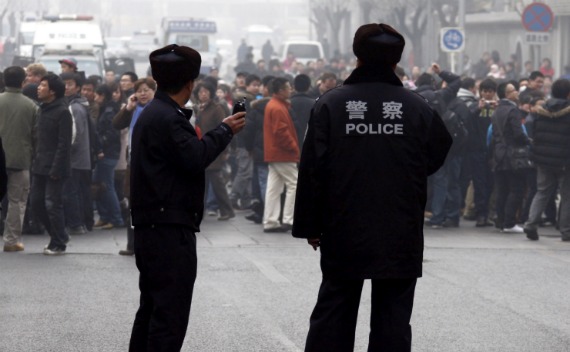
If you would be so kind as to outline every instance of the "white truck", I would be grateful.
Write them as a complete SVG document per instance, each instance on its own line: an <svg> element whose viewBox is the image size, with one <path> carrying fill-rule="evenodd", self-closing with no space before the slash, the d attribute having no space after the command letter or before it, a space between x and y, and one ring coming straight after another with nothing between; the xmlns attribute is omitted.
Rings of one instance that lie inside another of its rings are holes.
<svg viewBox="0 0 570 352"><path fill-rule="evenodd" d="M214 37L217 32L216 22L208 20L174 17L163 17L161 28L162 32L162 41L163 45L174 44L188 46L198 51L201 55L202 60L201 73L208 74L212 67L219 67L220 61L216 50Z"/></svg>
<svg viewBox="0 0 570 352"><path fill-rule="evenodd" d="M84 71L86 76L95 75L104 76L104 43L101 29L98 23L94 21L93 16L61 15L59 16L48 16L44 17L43 21L37 23L32 46L32 55L36 61L44 64L48 70L58 73L60 72L59 64L59 60L68 57L72 57L77 60L79 71Z"/></svg>

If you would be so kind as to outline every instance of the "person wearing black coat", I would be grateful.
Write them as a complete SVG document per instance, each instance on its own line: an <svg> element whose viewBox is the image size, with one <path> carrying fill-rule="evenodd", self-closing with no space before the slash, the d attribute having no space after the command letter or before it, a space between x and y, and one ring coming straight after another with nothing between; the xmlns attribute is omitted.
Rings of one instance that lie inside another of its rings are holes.
<svg viewBox="0 0 570 352"><path fill-rule="evenodd" d="M253 163L252 188L252 198L251 207L252 213L247 215L245 218L257 224L261 224L263 219L265 196L268 174L268 165L264 160L264 143L263 130L265 109L271 97L270 82L276 77L270 76L265 76L262 80L262 91L263 97L251 103L247 116L247 123L243 133L245 142L245 148L252 155Z"/></svg>
<svg viewBox="0 0 570 352"><path fill-rule="evenodd" d="M311 97L307 94L311 84L310 78L304 74L300 74L295 77L294 82L295 93L291 97L291 109L295 112L291 115L294 120L294 124L296 129L300 150L302 147L310 116L311 110L315 103L315 99Z"/></svg>
<svg viewBox="0 0 570 352"><path fill-rule="evenodd" d="M491 118L492 124L492 147L496 196L496 209L497 217L495 223L496 228L505 233L523 233L523 228L517 225L517 211L522 205L524 195L526 174L524 168L514 168L513 163L513 155L511 151L517 148L529 146L530 141L523 128L521 113L517 106L518 98L518 92L512 83L505 83L498 84L497 93L500 100Z"/></svg>
<svg viewBox="0 0 570 352"><path fill-rule="evenodd" d="M354 38L353 49L358 59L357 67L343 85L324 93L316 103L311 116L300 162L292 235L304 239L316 250L320 246L322 279L317 302L310 319L310 326L305 351L353 351L358 308L364 279L372 279L372 304L370 337L368 351L411 351L411 330L410 323L416 279L422 275L423 244L423 219L427 193L427 177L435 172L443 163L452 141L443 123L421 96L405 88L393 71L404 48L404 38L390 26L383 24L370 24L359 27Z"/></svg>
<svg viewBox="0 0 570 352"><path fill-rule="evenodd" d="M30 198L31 206L50 235L50 242L44 249L44 255L61 255L65 253L69 236L65 229L64 218L62 192L64 182L71 174L71 160L72 118L67 103L64 99L65 86L62 80L54 74L48 73L41 81L38 87L38 100L42 103L40 107L40 116L37 123L37 132L36 153L32 165L32 186Z"/></svg>
<svg viewBox="0 0 570 352"><path fill-rule="evenodd" d="M549 200L556 191L558 185L560 189L560 205L558 225L563 241L570 241L570 113L570 80L564 79L558 79L552 86L552 98L547 101L544 107L537 110L536 117L532 123L533 131L533 140L531 148L531 157L537 167L537 191L532 201L528 220L523 227L528 239L538 241L539 237L537 230L543 213Z"/></svg>
<svg viewBox="0 0 570 352"><path fill-rule="evenodd" d="M192 93L194 82L200 71L201 58L198 52L188 47L172 44L152 52L149 57L153 75L158 88L154 98L141 113L134 127L131 140L131 164L130 185L131 215L134 228L134 245L136 264L139 270L140 306L136 315L131 336L129 351L180 351L186 334L197 268L196 241L195 233L199 232L204 208L205 170L226 148L235 133L239 132L245 124L244 112L227 117L216 127L199 137L189 121L193 111L184 108Z"/></svg>
<svg viewBox="0 0 570 352"><path fill-rule="evenodd" d="M112 89L107 85L100 85L95 92L95 100L99 105L99 116L97 120L96 129L100 146L98 153L98 158L93 175L93 182L99 186L99 191L96 198L96 203L99 216L99 220L92 226L108 230L124 226L124 223L117 195L115 191L115 168L119 160L121 149L120 131L112 127L113 118L120 109L117 103L112 100Z"/></svg>

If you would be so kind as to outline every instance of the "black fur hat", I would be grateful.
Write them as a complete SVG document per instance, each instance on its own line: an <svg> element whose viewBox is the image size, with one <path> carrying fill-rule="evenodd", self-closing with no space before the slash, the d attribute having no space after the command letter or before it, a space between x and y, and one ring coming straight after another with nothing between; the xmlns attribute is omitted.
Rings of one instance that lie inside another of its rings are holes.
<svg viewBox="0 0 570 352"><path fill-rule="evenodd" d="M372 64L395 65L400 61L405 43L404 37L392 27L386 24L373 24L364 25L358 28L355 34L353 42L353 51L357 58L364 64Z"/></svg>
<svg viewBox="0 0 570 352"><path fill-rule="evenodd" d="M167 86L174 83L176 84L183 83L196 79L200 73L201 59L201 55L195 50L189 47L172 44L163 48L153 51L149 57L153 77L159 86Z"/></svg>

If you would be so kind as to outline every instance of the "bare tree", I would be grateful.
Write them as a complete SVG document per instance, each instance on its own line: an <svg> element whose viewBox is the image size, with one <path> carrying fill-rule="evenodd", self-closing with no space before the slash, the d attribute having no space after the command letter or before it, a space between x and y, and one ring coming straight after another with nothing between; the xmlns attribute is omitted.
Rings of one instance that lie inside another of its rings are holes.
<svg viewBox="0 0 570 352"><path fill-rule="evenodd" d="M4 36L3 29L3 24L5 16L7 15L9 11L11 11L13 6L14 0L2 0L4 1L0 1L0 36Z"/></svg>
<svg viewBox="0 0 570 352"><path fill-rule="evenodd" d="M427 27L427 17L429 15L425 13L425 8L414 1L401 1L400 3L394 6L393 11L396 26L403 35L409 39L412 44L413 55L416 65L421 66L425 64L423 61L423 49L422 40Z"/></svg>
<svg viewBox="0 0 570 352"><path fill-rule="evenodd" d="M343 29L347 30L346 26L342 27L349 18L351 14L350 7L351 2L346 0L313 0L311 4L311 10L314 17L310 20L315 26L317 33L317 37L319 37L319 30L322 34L323 29L330 28L331 40L331 50L340 50L340 36Z"/></svg>

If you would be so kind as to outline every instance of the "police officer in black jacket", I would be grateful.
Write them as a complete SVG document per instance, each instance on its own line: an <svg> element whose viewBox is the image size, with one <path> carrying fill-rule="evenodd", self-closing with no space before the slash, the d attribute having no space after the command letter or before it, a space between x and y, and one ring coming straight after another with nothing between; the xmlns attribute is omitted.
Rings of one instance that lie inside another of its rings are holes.
<svg viewBox="0 0 570 352"><path fill-rule="evenodd" d="M368 351L386 351L395 352L411 350L411 328L409 324L416 281L422 274L423 242L423 218L426 199L427 177L442 165L452 141L441 119L419 95L404 88L394 72L405 44L404 39L396 30L386 24L367 24L359 28L354 36L353 50L358 59L357 67L343 85L324 93L315 104L301 157L292 236L306 239L314 249L321 248L322 281L316 306L311 316L305 351L353 351L356 324L363 280L372 279L372 316Z"/></svg>
<svg viewBox="0 0 570 352"><path fill-rule="evenodd" d="M205 169L229 144L234 134L240 131L245 125L244 112L226 117L220 125L199 138L189 121L193 111L184 108L192 93L194 82L200 71L201 55L189 47L170 45L150 53L150 63L158 88L154 99L141 114L134 128L132 136L131 177L131 212L135 238L134 245L137 266L140 272L139 286L141 291L140 306L135 319L130 344L130 351L179 351L182 346L187 327L197 266L195 233L198 232L203 213Z"/></svg>

